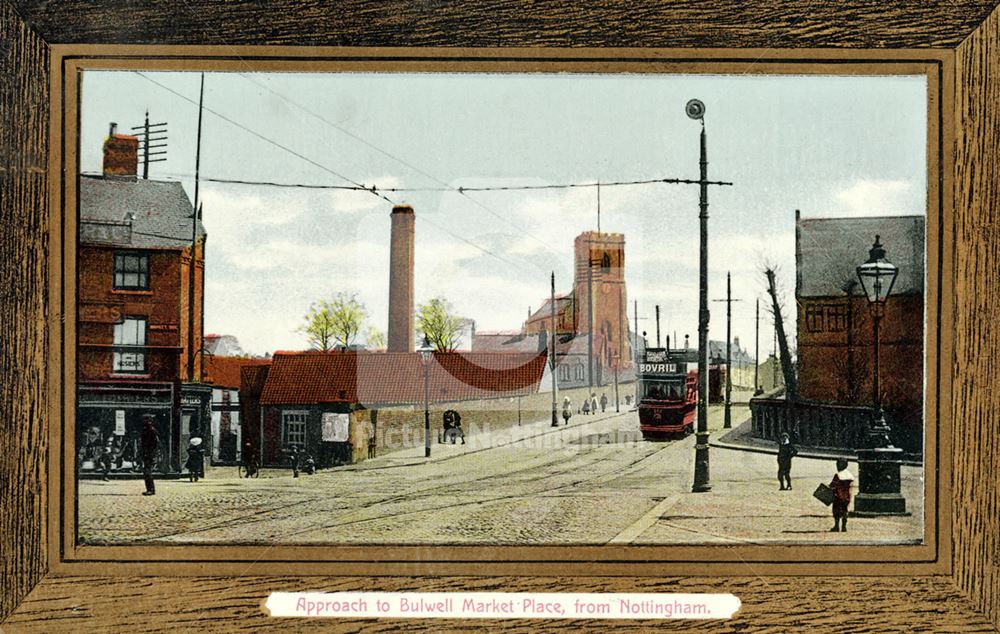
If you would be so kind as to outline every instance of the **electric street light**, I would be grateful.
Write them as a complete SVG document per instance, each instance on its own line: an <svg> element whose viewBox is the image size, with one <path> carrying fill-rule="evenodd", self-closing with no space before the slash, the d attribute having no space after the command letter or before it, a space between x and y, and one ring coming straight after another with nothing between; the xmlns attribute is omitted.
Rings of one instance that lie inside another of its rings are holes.
<svg viewBox="0 0 1000 634"><path fill-rule="evenodd" d="M423 344L417 350L420 354L422 364L424 371L424 395L425 441L425 458L431 457L430 429L429 406L429 367L433 354L433 349L429 342L428 338L425 336Z"/></svg>
<svg viewBox="0 0 1000 634"><path fill-rule="evenodd" d="M859 493L855 499L855 515L894 515L905 514L905 500L900 492L900 461L902 450L892 446L889 436L889 430L881 404L879 368L880 345L879 332L880 322L885 313L886 301L891 292L898 273L898 268L886 259L886 252L880 241L880 236L876 235L867 261L857 267L856 273L868 300L873 323L873 415L867 438L867 448L858 451L859 473Z"/></svg>
<svg viewBox="0 0 1000 634"><path fill-rule="evenodd" d="M711 490L709 471L709 433L707 428L708 406L708 331L709 324L708 296L708 211L707 140L704 120L705 104L697 99L692 99L685 105L685 112L690 118L701 122L700 148L700 198L699 202L700 236L699 320L698 378L699 384L697 410L697 420L693 492L706 492Z"/></svg>

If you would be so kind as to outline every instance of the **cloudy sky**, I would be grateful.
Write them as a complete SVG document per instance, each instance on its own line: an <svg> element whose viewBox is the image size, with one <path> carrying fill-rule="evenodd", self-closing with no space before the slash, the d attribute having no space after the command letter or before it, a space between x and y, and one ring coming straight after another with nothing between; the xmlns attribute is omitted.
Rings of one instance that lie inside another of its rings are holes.
<svg viewBox="0 0 1000 634"><path fill-rule="evenodd" d="M815 217L924 214L926 206L926 80L922 77L836 77L687 75L305 74L207 73L205 79L200 195L207 234L206 331L235 335L247 351L257 353L308 346L298 328L311 303L340 291L356 292L368 308L371 324L385 332L387 317L389 215L392 203L368 192L222 183L212 179L315 185L351 185L447 190L384 193L391 201L412 203L416 212L416 302L442 295L482 330L515 330L548 295L550 270L555 272L558 293L571 289L573 236L597 228L598 198L596 188L459 193L457 187L563 184L698 177L699 124L685 117L684 104L695 96L706 103L710 178L735 184L710 190L710 298L725 298L725 272L733 272L733 334L753 350L754 298L766 298L762 265L776 265L786 294L786 319L794 320L794 213ZM628 300L639 302L640 330L653 331L654 304L661 305L661 331L697 338L698 186L651 184L600 188L601 230L625 233ZM83 77L80 167L85 174L101 171L101 147L112 120L124 131L141 124L147 108L152 122L169 122L168 160L151 166L150 178L181 181L193 198L199 73L150 73L89 71ZM725 304L712 303L711 338L725 339ZM762 328L762 354L770 351L770 328Z"/></svg>

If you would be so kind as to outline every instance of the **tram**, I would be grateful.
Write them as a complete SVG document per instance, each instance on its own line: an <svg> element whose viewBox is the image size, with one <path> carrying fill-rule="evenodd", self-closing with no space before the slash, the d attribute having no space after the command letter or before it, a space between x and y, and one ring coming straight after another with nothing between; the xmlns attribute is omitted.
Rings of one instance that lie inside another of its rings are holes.
<svg viewBox="0 0 1000 634"><path fill-rule="evenodd" d="M697 351L692 349L672 350L668 348L648 348L639 367L639 385L638 408L641 434L645 440L662 440L692 432L694 428L698 395Z"/></svg>

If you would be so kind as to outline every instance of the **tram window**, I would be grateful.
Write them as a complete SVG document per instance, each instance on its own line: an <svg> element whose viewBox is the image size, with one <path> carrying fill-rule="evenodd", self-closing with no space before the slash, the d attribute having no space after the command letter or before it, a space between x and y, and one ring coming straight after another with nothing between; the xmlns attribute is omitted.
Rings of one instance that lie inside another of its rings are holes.
<svg viewBox="0 0 1000 634"><path fill-rule="evenodd" d="M646 383L645 392L646 397L652 399L679 399L684 397L684 385L679 382L658 381L656 382L650 382Z"/></svg>

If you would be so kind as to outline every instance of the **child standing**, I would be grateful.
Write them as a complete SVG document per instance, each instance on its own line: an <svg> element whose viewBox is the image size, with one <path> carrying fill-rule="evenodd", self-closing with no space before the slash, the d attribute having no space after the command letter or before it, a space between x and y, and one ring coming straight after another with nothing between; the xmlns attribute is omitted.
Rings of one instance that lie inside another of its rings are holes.
<svg viewBox="0 0 1000 634"><path fill-rule="evenodd" d="M848 470L848 460L839 458L836 463L837 472L830 483L830 487L834 494L834 500L832 506L834 525L830 532L846 532L846 525L849 505L851 500L851 489L854 478L853 474Z"/></svg>

